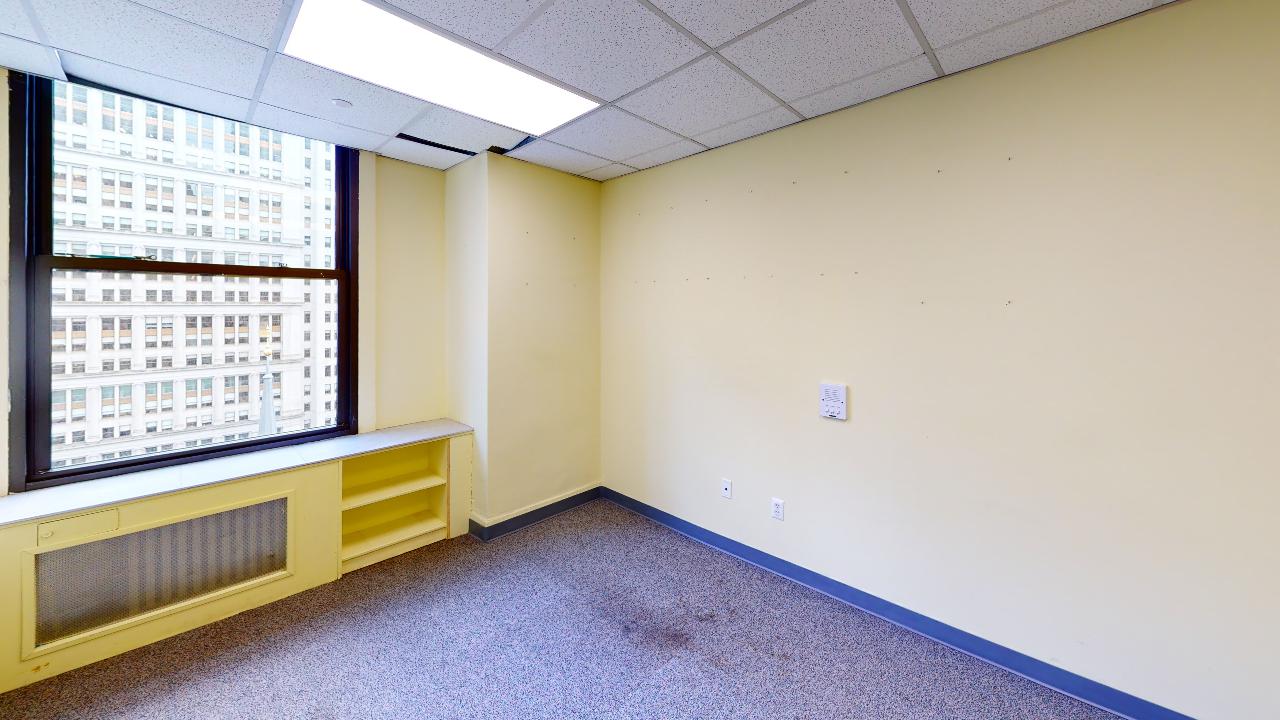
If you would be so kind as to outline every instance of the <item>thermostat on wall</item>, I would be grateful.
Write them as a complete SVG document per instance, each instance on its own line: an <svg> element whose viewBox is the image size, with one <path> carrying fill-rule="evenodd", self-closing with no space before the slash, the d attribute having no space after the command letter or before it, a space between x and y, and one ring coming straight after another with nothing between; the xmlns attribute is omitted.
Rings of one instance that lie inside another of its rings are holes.
<svg viewBox="0 0 1280 720"><path fill-rule="evenodd" d="M822 383L820 390L820 413L822 417L843 420L847 420L847 385Z"/></svg>

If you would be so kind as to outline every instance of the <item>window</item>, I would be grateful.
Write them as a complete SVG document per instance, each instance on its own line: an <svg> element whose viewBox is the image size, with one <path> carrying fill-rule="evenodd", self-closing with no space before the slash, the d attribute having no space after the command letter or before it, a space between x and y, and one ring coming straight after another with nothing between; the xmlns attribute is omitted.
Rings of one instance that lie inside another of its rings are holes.
<svg viewBox="0 0 1280 720"><path fill-rule="evenodd" d="M16 371L14 421L25 428L25 448L12 454L10 489L20 491L209 457L354 432L353 317L350 305L321 298L354 298L352 274L355 152L290 135L100 89L13 73L10 82L24 102L14 105L15 136L35 145L15 155L22 173L13 184L15 215L37 209L46 216L22 222L30 236L12 239L19 262L10 263L11 302L27 319L10 330L35 361ZM246 162L299 166L308 143L317 163L334 164L338 190L329 193L304 187L303 179L274 168L260 180ZM334 409L313 408L302 385L312 373L312 358L335 358L338 366ZM336 213L338 240L330 263L315 262L300 233L305 225L322 225ZM171 165L145 164L115 155L116 141L134 133L135 111L149 158L165 156ZM309 332L311 313L323 313L337 325L332 335ZM261 229L265 253L245 251ZM134 413L135 394L145 401Z"/></svg>
<svg viewBox="0 0 1280 720"><path fill-rule="evenodd" d="M117 349L122 350L132 349L132 317L101 317L101 346L104 351Z"/></svg>
<svg viewBox="0 0 1280 720"><path fill-rule="evenodd" d="M114 131L116 126L116 95L109 93L101 93L102 113L102 130Z"/></svg>

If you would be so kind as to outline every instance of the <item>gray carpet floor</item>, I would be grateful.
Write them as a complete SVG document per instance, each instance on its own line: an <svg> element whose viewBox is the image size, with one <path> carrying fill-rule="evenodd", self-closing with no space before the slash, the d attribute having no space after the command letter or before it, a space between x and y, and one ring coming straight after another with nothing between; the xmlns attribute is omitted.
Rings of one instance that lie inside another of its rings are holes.
<svg viewBox="0 0 1280 720"><path fill-rule="evenodd" d="M467 537L440 543L367 568L325 586L0 696L0 718L185 718L400 718L430 719L513 718L781 718L1086 720L1113 716L960 653L683 537L601 499L486 544Z"/></svg>

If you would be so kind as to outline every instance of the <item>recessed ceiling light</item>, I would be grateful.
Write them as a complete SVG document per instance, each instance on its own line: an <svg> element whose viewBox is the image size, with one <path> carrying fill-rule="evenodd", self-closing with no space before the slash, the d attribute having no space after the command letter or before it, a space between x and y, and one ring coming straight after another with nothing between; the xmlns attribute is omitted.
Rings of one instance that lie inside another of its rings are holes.
<svg viewBox="0 0 1280 720"><path fill-rule="evenodd" d="M345 108L350 108L354 105L350 101L342 98L333 98L331 101L334 106L340 108L347 109Z"/></svg>
<svg viewBox="0 0 1280 720"><path fill-rule="evenodd" d="M378 85L538 136L597 107L597 103L508 65L361 0L304 0L285 46L286 54Z"/></svg>

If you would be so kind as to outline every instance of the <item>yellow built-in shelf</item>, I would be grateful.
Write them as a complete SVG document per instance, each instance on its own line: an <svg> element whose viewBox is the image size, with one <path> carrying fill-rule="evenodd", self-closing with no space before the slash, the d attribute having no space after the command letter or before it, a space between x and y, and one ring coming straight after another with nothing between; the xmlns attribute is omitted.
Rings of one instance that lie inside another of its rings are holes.
<svg viewBox="0 0 1280 720"><path fill-rule="evenodd" d="M342 500L342 510L348 510L445 484L445 478L439 475L419 472L401 475L378 481L357 485L344 490Z"/></svg>
<svg viewBox="0 0 1280 720"><path fill-rule="evenodd" d="M438 515L436 511L424 511L399 517L384 523L361 530L344 534L342 538L341 560L346 561L414 537L446 528L446 524Z"/></svg>

